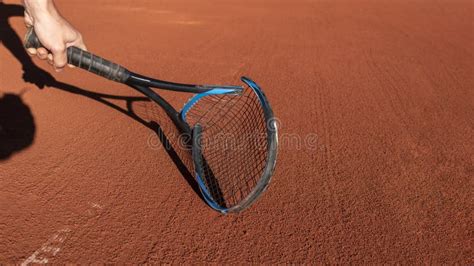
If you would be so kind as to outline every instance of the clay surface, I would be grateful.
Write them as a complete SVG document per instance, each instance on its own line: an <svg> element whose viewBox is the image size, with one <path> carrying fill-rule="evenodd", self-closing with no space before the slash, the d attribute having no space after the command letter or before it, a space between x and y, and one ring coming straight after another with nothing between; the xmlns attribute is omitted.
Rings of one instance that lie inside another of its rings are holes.
<svg viewBox="0 0 474 266"><path fill-rule="evenodd" d="M34 58L33 62L46 72L40 73L20 46L25 31L20 1L6 0L0 8L0 116L19 132L0 135L0 262L9 263L81 263L230 262L357 263L448 263L473 264L474 90L474 1L289 0L168 0L158 1L136 0L57 0L58 9L81 31L90 50L140 73L168 80L187 83L240 84L240 75L247 75L259 83L267 95L280 122L280 147L276 171L269 189L250 209L238 215L222 216L208 207L196 192L186 170L189 160L186 153L178 149L167 152L155 130L145 126L137 118L156 121L172 146L177 145L174 131L161 110L127 87L95 76L79 69L69 69L56 74L47 63ZM163 92L163 96L179 109L190 95Z"/></svg>

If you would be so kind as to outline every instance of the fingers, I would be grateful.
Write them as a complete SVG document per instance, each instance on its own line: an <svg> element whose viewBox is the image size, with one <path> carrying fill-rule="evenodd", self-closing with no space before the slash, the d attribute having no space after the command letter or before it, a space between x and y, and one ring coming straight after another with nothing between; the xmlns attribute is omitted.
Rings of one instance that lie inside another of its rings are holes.
<svg viewBox="0 0 474 266"><path fill-rule="evenodd" d="M54 65L53 56L52 54L48 54L47 59L47 60L50 65Z"/></svg>
<svg viewBox="0 0 474 266"><path fill-rule="evenodd" d="M39 49L32 48L28 48L27 51L30 56L34 56L36 55L39 59L44 60L46 59L47 61L50 65L54 65L53 56L51 53L44 48L37 48Z"/></svg>
<svg viewBox="0 0 474 266"><path fill-rule="evenodd" d="M37 49L33 48L28 48L27 51L30 56L33 56L37 54Z"/></svg>
<svg viewBox="0 0 474 266"><path fill-rule="evenodd" d="M53 59L54 67L57 72L59 72L63 70L67 63L67 58L66 47L64 46L60 46L56 47L53 47L51 50Z"/></svg>
<svg viewBox="0 0 474 266"><path fill-rule="evenodd" d="M59 72L63 70L67 63L67 53L65 48L61 47L54 47L50 53L46 48L41 47L36 49L32 48L28 48L27 50L28 54L32 56L36 55L39 59L43 60L47 60L47 62L51 65L53 65L56 71ZM74 67L73 65L69 65L70 67Z"/></svg>
<svg viewBox="0 0 474 266"><path fill-rule="evenodd" d="M36 54L41 60L45 60L47 58L48 52L45 48L39 47L41 48L36 49Z"/></svg>

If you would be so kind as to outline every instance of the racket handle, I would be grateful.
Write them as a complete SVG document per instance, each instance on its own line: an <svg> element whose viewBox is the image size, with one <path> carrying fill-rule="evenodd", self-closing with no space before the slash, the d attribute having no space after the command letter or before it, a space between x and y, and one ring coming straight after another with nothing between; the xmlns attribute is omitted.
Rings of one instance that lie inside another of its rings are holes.
<svg viewBox="0 0 474 266"><path fill-rule="evenodd" d="M72 46L67 48L67 54L68 64L70 64L88 71L95 74L116 82L124 83L128 80L130 76L130 72L125 68L117 64L76 47ZM36 35L33 28L30 28L27 33L25 39L25 48L38 48L43 47Z"/></svg>

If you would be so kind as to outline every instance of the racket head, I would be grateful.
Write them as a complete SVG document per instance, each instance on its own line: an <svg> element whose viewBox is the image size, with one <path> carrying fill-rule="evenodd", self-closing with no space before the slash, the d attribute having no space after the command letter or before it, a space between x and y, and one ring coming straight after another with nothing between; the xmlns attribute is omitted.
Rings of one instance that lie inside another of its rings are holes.
<svg viewBox="0 0 474 266"><path fill-rule="evenodd" d="M241 79L246 85L240 94L222 93L218 91L196 95L186 104L181 112L182 119L186 121L193 129L192 146L192 155L194 163L196 179L204 198L210 207L222 213L239 212L250 206L268 187L275 168L278 144L277 127L272 109L262 89L253 81L245 76Z"/></svg>

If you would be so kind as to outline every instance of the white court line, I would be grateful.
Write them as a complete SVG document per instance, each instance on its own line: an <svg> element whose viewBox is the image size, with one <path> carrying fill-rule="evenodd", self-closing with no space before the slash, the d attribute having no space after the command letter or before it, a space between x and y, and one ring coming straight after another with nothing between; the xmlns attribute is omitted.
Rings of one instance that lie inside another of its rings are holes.
<svg viewBox="0 0 474 266"><path fill-rule="evenodd" d="M51 258L55 257L60 250L63 242L65 241L70 234L71 230L67 228L60 230L56 233L27 259L21 263L21 266L25 266L32 263L39 264L44 264L48 263Z"/></svg>
<svg viewBox="0 0 474 266"><path fill-rule="evenodd" d="M65 240L68 238L72 231L71 229L67 228L58 231L46 242L30 256L20 264L24 266L28 265L32 263L37 264L45 264L49 262L49 260L55 257L61 249ZM88 208L86 214L91 215L98 212L104 208L104 206L97 203L91 202L87 202L91 208Z"/></svg>
<svg viewBox="0 0 474 266"><path fill-rule="evenodd" d="M89 204L94 208L101 209L104 207L101 205L93 202L89 202Z"/></svg>

